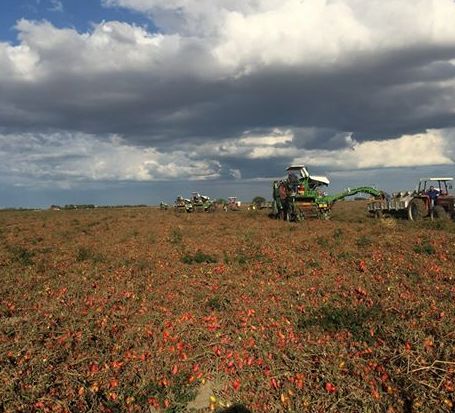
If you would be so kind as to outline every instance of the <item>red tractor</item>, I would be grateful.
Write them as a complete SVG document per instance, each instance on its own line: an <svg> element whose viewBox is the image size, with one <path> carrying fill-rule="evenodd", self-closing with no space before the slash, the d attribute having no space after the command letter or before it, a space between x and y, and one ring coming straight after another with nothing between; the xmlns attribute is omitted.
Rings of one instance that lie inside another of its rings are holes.
<svg viewBox="0 0 455 413"><path fill-rule="evenodd" d="M409 207L408 213L408 217L413 220L418 220L429 216L429 217L437 219L446 219L455 217L454 210L455 197L449 193L449 189L453 189L451 183L454 178L422 178L419 182L417 192L413 198Z"/></svg>
<svg viewBox="0 0 455 413"><path fill-rule="evenodd" d="M448 192L452 187L453 178L441 178L436 177L432 178L421 178L415 191L405 191L392 194L392 197L385 197L384 199L371 201L368 206L369 212L378 217L385 215L406 217L410 220L417 221L427 217L440 220L455 218L455 197Z"/></svg>

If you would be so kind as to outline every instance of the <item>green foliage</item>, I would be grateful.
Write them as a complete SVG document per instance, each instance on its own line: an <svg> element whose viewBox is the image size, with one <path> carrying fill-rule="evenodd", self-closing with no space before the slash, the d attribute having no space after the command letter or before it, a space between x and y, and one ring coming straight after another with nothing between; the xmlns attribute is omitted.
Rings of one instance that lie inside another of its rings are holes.
<svg viewBox="0 0 455 413"><path fill-rule="evenodd" d="M148 240L151 244L155 244L157 241L157 236L155 232L150 232L148 236Z"/></svg>
<svg viewBox="0 0 455 413"><path fill-rule="evenodd" d="M38 244L44 240L44 238L42 237L37 237L33 239L32 238L31 243L34 245Z"/></svg>
<svg viewBox="0 0 455 413"><path fill-rule="evenodd" d="M309 261L307 264L308 267L311 268L320 268L321 266L319 262L318 261L313 259L314 260Z"/></svg>
<svg viewBox="0 0 455 413"><path fill-rule="evenodd" d="M250 229L247 229L244 234L244 238L246 243L250 243L254 242L257 236L256 237L256 232Z"/></svg>
<svg viewBox="0 0 455 413"><path fill-rule="evenodd" d="M76 255L76 260L77 262L81 262L89 260L91 260L94 262L102 262L104 259L102 255L97 253L90 248L85 246L83 246L78 248Z"/></svg>
<svg viewBox="0 0 455 413"><path fill-rule="evenodd" d="M11 255L13 260L21 264L21 265L28 266L33 264L33 258L35 254L24 247L22 246L9 246L8 249Z"/></svg>
<svg viewBox="0 0 455 413"><path fill-rule="evenodd" d="M241 252L237 254L235 258L235 262L242 265L247 264L248 260L248 257L242 252Z"/></svg>
<svg viewBox="0 0 455 413"><path fill-rule="evenodd" d="M333 236L336 241L337 239L337 241L342 239L343 235L343 230L340 228L338 228L334 230Z"/></svg>
<svg viewBox="0 0 455 413"><path fill-rule="evenodd" d="M216 263L217 259L216 258L202 252L203 251L198 251L193 255L189 255L187 254L182 257L182 262L186 264L190 264L199 263L197 264L206 263Z"/></svg>
<svg viewBox="0 0 455 413"><path fill-rule="evenodd" d="M414 252L415 252L419 254L433 255L436 252L434 247L433 246L428 240L424 240L421 244L414 246Z"/></svg>
<svg viewBox="0 0 455 413"><path fill-rule="evenodd" d="M223 262L228 265L231 263L231 260L227 252L225 251L223 251Z"/></svg>
<svg viewBox="0 0 455 413"><path fill-rule="evenodd" d="M252 205L253 204L258 206L261 205L261 204L266 202L266 199L264 197L260 196L255 196L252 201Z"/></svg>
<svg viewBox="0 0 455 413"><path fill-rule="evenodd" d="M346 251L341 251L337 256L338 259L345 260L350 260L354 258L354 254L352 252Z"/></svg>
<svg viewBox="0 0 455 413"><path fill-rule="evenodd" d="M182 239L183 239L183 235L180 229L178 228L176 228L172 230L169 238L169 242L172 244L177 244L181 243Z"/></svg>
<svg viewBox="0 0 455 413"><path fill-rule="evenodd" d="M133 238L135 238L139 235L139 231L135 230L133 230L130 232L130 236Z"/></svg>
<svg viewBox="0 0 455 413"><path fill-rule="evenodd" d="M404 273L407 279L414 283L416 283L420 282L422 278L420 274L416 271L412 270L406 270Z"/></svg>
<svg viewBox="0 0 455 413"><path fill-rule="evenodd" d="M85 261L89 259L93 256L93 251L90 249L86 247L79 247L76 256L76 261L80 262Z"/></svg>
<svg viewBox="0 0 455 413"><path fill-rule="evenodd" d="M208 300L207 304L207 308L210 310L224 311L224 310L228 309L229 305L230 305L230 301L228 298L217 295L215 295Z"/></svg>
<svg viewBox="0 0 455 413"><path fill-rule="evenodd" d="M381 319L382 315L380 307L376 306L368 307L361 305L353 308L349 307L338 307L328 304L315 311L311 314L302 316L298 323L299 329L307 329L313 327L318 327L325 331L334 332L342 330L346 330L350 332L356 340L368 341L371 339L367 323L370 322L376 322Z"/></svg>
<svg viewBox="0 0 455 413"><path fill-rule="evenodd" d="M356 240L356 245L359 247L367 247L371 245L372 243L371 239L366 236L362 236Z"/></svg>

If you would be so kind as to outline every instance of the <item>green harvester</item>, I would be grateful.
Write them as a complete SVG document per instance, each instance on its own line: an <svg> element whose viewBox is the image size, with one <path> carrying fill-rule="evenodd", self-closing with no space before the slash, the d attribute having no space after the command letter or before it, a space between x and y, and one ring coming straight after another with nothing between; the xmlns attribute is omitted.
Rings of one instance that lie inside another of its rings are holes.
<svg viewBox="0 0 455 413"><path fill-rule="evenodd" d="M329 219L332 207L338 201L351 196L361 193L370 195L377 199L383 199L384 193L372 187L367 186L357 187L353 189L349 188L343 192L333 195L329 195L324 192L325 187L329 185L330 181L327 177L310 175L306 167L302 165L292 166L287 168L288 175L286 179L273 181L273 211L272 213L275 218L281 218L288 221L301 221L305 219L312 218Z"/></svg>

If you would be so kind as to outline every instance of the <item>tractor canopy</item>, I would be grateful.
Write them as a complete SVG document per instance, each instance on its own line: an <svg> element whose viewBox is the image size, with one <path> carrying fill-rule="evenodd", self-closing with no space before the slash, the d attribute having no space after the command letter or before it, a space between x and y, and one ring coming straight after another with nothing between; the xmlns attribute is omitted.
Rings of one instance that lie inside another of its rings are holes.
<svg viewBox="0 0 455 413"><path fill-rule="evenodd" d="M287 169L288 175L295 175L298 179L307 178L310 176L308 171L304 165L292 165L294 166L289 166Z"/></svg>
<svg viewBox="0 0 455 413"><path fill-rule="evenodd" d="M294 165L287 168L288 175L288 179L292 182L292 180L297 181L305 180L305 179L309 181L310 186L314 188L320 186L327 186L330 184L330 180L324 176L316 176L310 175L307 169L304 165Z"/></svg>
<svg viewBox="0 0 455 413"><path fill-rule="evenodd" d="M327 186L330 184L330 180L326 177L322 176L309 176L310 180L321 185Z"/></svg>
<svg viewBox="0 0 455 413"><path fill-rule="evenodd" d="M452 189L452 185L453 177L431 177L429 178L421 178L418 185L417 192L420 193L428 191L431 186L432 186L438 191L442 194L448 194L449 190Z"/></svg>

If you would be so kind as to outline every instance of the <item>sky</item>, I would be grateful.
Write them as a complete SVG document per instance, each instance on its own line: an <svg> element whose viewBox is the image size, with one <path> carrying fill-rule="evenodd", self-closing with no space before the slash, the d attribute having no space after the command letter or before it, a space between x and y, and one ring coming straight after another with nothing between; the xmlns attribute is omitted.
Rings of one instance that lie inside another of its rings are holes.
<svg viewBox="0 0 455 413"><path fill-rule="evenodd" d="M454 0L152 0L0 0L0 207L43 207L58 203L126 204L172 202L179 195L198 191L215 198L235 195L248 202L256 195L271 197L271 180L284 175L288 164L305 164L311 173L330 177L330 193L359 185L373 185L388 192L413 188L421 176L455 176L455 4Z"/></svg>

